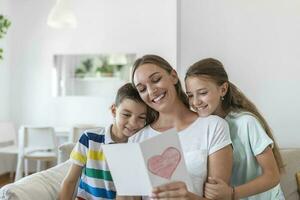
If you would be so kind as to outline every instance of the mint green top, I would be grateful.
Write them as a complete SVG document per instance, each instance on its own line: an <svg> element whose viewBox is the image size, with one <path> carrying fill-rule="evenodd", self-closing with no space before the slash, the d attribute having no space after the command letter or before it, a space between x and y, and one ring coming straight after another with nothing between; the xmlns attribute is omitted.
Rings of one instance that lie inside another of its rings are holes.
<svg viewBox="0 0 300 200"><path fill-rule="evenodd" d="M229 125L233 148L233 155L234 159L233 166L233 171L231 181L232 186L238 186L246 183L254 179L262 174L262 170L257 161L256 156L260 154L269 146L273 147L273 142L267 134L256 117L255 117L250 113L246 112L242 112L238 113L230 112L225 119ZM280 200L284 199L283 193L281 189L280 184L271 189L263 193L258 194L247 198L243 198L243 200Z"/></svg>

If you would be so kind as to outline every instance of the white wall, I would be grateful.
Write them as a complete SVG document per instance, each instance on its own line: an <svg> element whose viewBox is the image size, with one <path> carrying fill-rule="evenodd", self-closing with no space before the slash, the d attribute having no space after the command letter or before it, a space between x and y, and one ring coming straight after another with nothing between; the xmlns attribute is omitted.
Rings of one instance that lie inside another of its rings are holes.
<svg viewBox="0 0 300 200"><path fill-rule="evenodd" d="M200 59L207 57L213 57L221 60L225 66L232 82L240 87L245 92L249 98L255 102L270 124L273 129L275 136L280 147L300 147L300 134L298 126L300 121L299 113L300 109L300 90L299 86L300 80L299 76L300 72L300 44L299 40L300 30L300 1L296 0L248 0L244 1L232 0L228 1L208 0L182 0L181 5L180 50L179 48L180 62L180 74L183 76L188 66Z"/></svg>
<svg viewBox="0 0 300 200"><path fill-rule="evenodd" d="M78 27L74 29L52 29L46 26L47 16L55 1L49 0L28 0L24 1L10 0L13 25L10 31L11 38L10 45L13 58L10 63L12 79L11 85L14 92L11 97L12 111L12 117L19 124L47 124L59 126L67 126L77 123L96 123L105 124L110 118L108 108L112 101L114 94L109 94L104 98L86 97L69 97L53 98L51 92L51 70L54 54L121 53L136 53L140 56L146 53L156 53L168 59L171 63L176 64L176 1L170 0L128 0L124 1L116 0L73 0L73 5L78 21Z"/></svg>
<svg viewBox="0 0 300 200"><path fill-rule="evenodd" d="M41 1L37 0L20 1L16 0L1 0L1 11L9 10L13 24L7 37L9 44L9 59L3 62L0 69L0 106L1 112L0 117L6 119L12 118L18 124L46 124L66 126L76 123L106 123L110 118L107 111L113 95L107 98L70 97L62 98L53 98L51 92L51 79L52 55L57 54L96 53L111 53L122 52L143 54L148 53L156 53L166 58L175 66L178 60L180 68L179 72L182 77L188 65L201 58L208 57L216 57L224 63L232 81L238 85L257 105L270 123L281 147L294 146L299 146L300 136L297 130L297 124L299 120L296 114L299 110L300 90L297 86L299 73L300 47L298 37L300 33L300 26L299 1L295 0L250 0L245 1L231 0L227 1L207 0L179 0L181 14L177 16L177 2L173 0L129 0L125 1L109 0L74 0L74 9L78 19L78 29L55 30L46 26L47 15L54 4L54 0ZM180 21L176 22L178 16Z"/></svg>

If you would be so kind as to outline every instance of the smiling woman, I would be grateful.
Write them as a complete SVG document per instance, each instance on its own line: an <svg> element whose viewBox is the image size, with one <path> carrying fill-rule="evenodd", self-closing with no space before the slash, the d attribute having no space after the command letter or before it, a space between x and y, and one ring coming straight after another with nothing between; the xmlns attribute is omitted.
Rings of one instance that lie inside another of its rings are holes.
<svg viewBox="0 0 300 200"><path fill-rule="evenodd" d="M208 176L215 176L223 180L228 183L231 175L232 157L232 150L230 146L231 141L229 135L229 131L227 123L219 117L215 116L211 116L204 118L198 118L197 114L189 109L189 105L187 97L183 91L177 73L167 61L160 57L155 55L146 55L141 58L137 59L133 66L132 75L132 81L143 101L157 112L158 116L156 120L129 139L129 142L140 142L144 140L163 133L175 128L178 133L189 175L192 179L193 188L188 191L186 183L182 182L172 182L166 185L154 188L152 192L152 198L169 198L180 199L185 198L190 199L203 198L203 186L204 182Z"/></svg>

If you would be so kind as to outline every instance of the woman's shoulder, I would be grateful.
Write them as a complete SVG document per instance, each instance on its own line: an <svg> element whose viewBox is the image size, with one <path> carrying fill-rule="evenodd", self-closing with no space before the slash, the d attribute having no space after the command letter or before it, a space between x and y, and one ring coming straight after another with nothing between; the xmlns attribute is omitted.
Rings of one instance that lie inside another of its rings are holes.
<svg viewBox="0 0 300 200"><path fill-rule="evenodd" d="M129 138L128 142L130 143L134 143L143 141L154 136L158 134L154 129L152 129L150 125L148 125L146 126L137 132Z"/></svg>
<svg viewBox="0 0 300 200"><path fill-rule="evenodd" d="M223 125L223 124L227 125L227 124L226 120L216 115L208 115L210 116L202 117L198 117L197 121L200 121L197 123L208 123L210 125Z"/></svg>
<svg viewBox="0 0 300 200"><path fill-rule="evenodd" d="M229 127L227 121L222 118L218 116L214 115L208 115L210 116L203 117L199 117L191 124L187 130L201 130L204 132L210 133L213 132L218 132L222 130L229 130Z"/></svg>

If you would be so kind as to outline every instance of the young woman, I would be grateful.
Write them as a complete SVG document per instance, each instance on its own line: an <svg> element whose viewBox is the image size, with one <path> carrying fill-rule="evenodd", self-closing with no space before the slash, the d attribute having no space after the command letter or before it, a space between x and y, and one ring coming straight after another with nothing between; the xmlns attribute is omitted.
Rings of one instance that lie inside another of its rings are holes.
<svg viewBox="0 0 300 200"><path fill-rule="evenodd" d="M203 185L206 180L207 176L217 177L227 183L229 182L231 174L232 162L232 151L228 125L225 120L217 116L200 117L194 112L189 109L189 105L187 97L183 91L178 77L176 72L167 61L160 57L155 55L146 55L141 58L137 59L133 66L132 75L132 82L137 89L142 99L146 104L157 112L157 119L129 139L129 142L139 142L151 137L158 135L176 128L178 132L188 171L191 178L193 186L189 190L184 182L174 182L154 188L152 192L151 198L156 199L203 199Z"/></svg>
<svg viewBox="0 0 300 200"><path fill-rule="evenodd" d="M277 146L274 141L271 131L267 123L255 106L236 86L229 82L227 74L221 62L212 58L208 58L197 62L190 67L187 72L185 77L186 91L191 106L200 116L204 117L212 114L225 118L229 125L233 148L233 155L234 159L233 170L231 181L232 187L215 176L210 176L205 187L205 197L212 199L224 199L273 200L284 199L283 194L279 185L279 179L280 177L278 168L282 168L283 164Z"/></svg>

